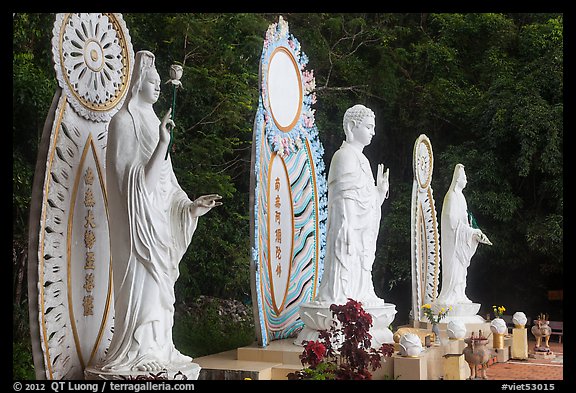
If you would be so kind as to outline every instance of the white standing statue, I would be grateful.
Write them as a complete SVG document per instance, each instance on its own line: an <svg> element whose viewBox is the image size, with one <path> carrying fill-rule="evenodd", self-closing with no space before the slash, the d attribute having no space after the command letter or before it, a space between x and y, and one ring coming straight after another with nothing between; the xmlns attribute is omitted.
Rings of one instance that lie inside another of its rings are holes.
<svg viewBox="0 0 576 393"><path fill-rule="evenodd" d="M194 379L198 376L199 366L175 348L172 337L175 297L174 286L179 274L179 263L192 239L199 217L221 203L217 194L202 196L192 202L179 185L173 170L171 160L165 158L170 138L170 129L175 123L170 119L171 109L160 122L152 106L159 98L161 82L155 66L155 56L149 51L140 51L136 55L134 72L125 105L110 121L106 159L108 201L110 206L110 232L113 272L115 310L114 333L101 371L119 374L128 373L158 372L164 370L177 370Z"/></svg>
<svg viewBox="0 0 576 393"><path fill-rule="evenodd" d="M345 304L349 298L362 302L364 306L371 304L381 304L385 302L375 294L372 279L372 266L374 261L381 216L381 205L388 196L389 188L389 169L385 172L382 164L378 164L377 179L375 183L370 164L363 152L364 147L369 145L375 133L375 116L372 110L362 105L355 105L347 110L344 116L343 123L346 139L332 158L328 178L328 203L327 240L324 271L316 301Z"/></svg>
<svg viewBox="0 0 576 393"><path fill-rule="evenodd" d="M364 146L369 145L375 133L375 116L372 110L362 105L355 105L345 112L343 123L346 139L333 156L328 175L328 211L324 271L316 298L301 307L300 313L308 327L313 326L317 329L328 328L318 319L318 315L330 315L330 311L318 311L324 309L328 309L331 304L345 305L349 298L362 303L363 308L373 316L374 331L379 330L379 333L373 333L374 345L393 342L392 334L388 328L396 313L395 306L384 301L375 294L372 278L372 271L381 216L381 205L388 196L389 190L389 170L384 171L384 165L379 163L375 182L369 161L363 153ZM296 343L304 339L313 339L305 328Z"/></svg>
<svg viewBox="0 0 576 393"><path fill-rule="evenodd" d="M478 228L474 228L469 221L467 203L463 193L467 180L463 164L456 164L450 187L444 199L441 217L441 241L442 251L441 268L442 282L440 294L434 303L434 308L444 307L448 305L454 307L449 319L456 317L469 317L466 322L484 322L483 318L477 315L480 305L471 301L466 295L467 277L467 270L479 243L492 244L483 232Z"/></svg>

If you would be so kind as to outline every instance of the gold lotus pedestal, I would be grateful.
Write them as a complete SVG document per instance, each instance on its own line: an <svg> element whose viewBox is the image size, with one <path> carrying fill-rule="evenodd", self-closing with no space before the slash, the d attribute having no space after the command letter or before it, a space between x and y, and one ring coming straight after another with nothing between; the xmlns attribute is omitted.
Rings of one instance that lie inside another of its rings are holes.
<svg viewBox="0 0 576 393"><path fill-rule="evenodd" d="M503 349L504 347L504 334L500 333L493 333L493 348L496 349Z"/></svg>

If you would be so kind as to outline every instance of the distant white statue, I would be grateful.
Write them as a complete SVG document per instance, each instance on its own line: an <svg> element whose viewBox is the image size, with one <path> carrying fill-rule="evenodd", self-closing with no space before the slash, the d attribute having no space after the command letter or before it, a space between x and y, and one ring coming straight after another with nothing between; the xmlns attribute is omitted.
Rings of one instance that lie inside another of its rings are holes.
<svg viewBox="0 0 576 393"><path fill-rule="evenodd" d="M466 335L467 331L467 330L466 326L463 321L457 319L455 320L451 320L447 325L446 329L449 339L464 339Z"/></svg>
<svg viewBox="0 0 576 393"><path fill-rule="evenodd" d="M456 309L458 304L473 303L466 295L467 277L467 271L472 257L475 253L479 243L492 244L481 230L473 227L469 221L467 203L462 191L466 187L467 180L463 164L456 164L454 171L451 185L444 199L441 217L441 241L442 251L441 268L442 282L441 291L435 303L449 305L453 305Z"/></svg>
<svg viewBox="0 0 576 393"><path fill-rule="evenodd" d="M399 342L399 346L400 348L399 353L401 356L412 357L418 357L424 350L420 337L414 333L407 333L402 335Z"/></svg>
<svg viewBox="0 0 576 393"><path fill-rule="evenodd" d="M123 107L112 119L109 126L106 158L107 196L110 208L110 230L115 306L114 332L102 370L113 372L131 371L160 371L167 368L182 367L191 364L191 358L180 353L174 346L172 336L175 297L174 286L179 274L179 263L190 243L198 222L198 218L222 203L218 201L221 197L215 194L202 196L192 202L179 185L174 173L170 158L165 158L170 139L169 132L174 123L170 118L170 109L160 122L152 107L159 97L161 81L155 66L155 57L151 52L141 51L136 54L135 66L128 95Z"/></svg>
<svg viewBox="0 0 576 393"><path fill-rule="evenodd" d="M512 321L515 327L518 328L524 328L527 322L527 318L524 312L518 311L513 314Z"/></svg>
<svg viewBox="0 0 576 393"><path fill-rule="evenodd" d="M364 146L369 145L375 133L375 116L372 110L362 105L355 105L346 111L343 120L343 125L346 137L338 151L333 155L328 176L328 196L327 241L323 275L316 300L322 302L345 304L349 298L362 302L363 305L384 303L375 293L372 278L372 266L374 261L381 216L381 205L388 196L389 188L389 169L385 172L382 164L378 165L376 183L373 176L369 160L363 153Z"/></svg>

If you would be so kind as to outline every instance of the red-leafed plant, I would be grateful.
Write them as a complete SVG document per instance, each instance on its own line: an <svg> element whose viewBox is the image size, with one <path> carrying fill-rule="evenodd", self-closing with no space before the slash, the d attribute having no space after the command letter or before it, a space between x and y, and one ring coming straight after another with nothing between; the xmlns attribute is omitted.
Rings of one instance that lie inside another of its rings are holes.
<svg viewBox="0 0 576 393"><path fill-rule="evenodd" d="M335 318L329 330L323 330L319 332L319 340L303 342L304 349L300 357L302 364L306 367L301 370L288 374L288 379L297 380L301 379L367 380L372 379L372 372L381 367L381 360L383 356L388 357L392 356L394 349L393 344L383 344L379 349L371 348L371 341L372 337L369 331L373 324L372 316L363 309L361 303L349 298L347 303L343 305L331 304L330 309Z"/></svg>

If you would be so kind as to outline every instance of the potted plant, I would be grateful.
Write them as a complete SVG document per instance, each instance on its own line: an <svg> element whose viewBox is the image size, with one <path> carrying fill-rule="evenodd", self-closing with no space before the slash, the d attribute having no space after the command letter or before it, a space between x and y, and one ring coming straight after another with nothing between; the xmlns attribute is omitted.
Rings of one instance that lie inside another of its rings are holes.
<svg viewBox="0 0 576 393"><path fill-rule="evenodd" d="M288 374L288 379L295 380L372 380L372 373L381 367L382 357L391 357L395 347L391 344L384 344L377 349L371 347L371 336L369 331L372 326L372 316L363 309L361 303L349 298L345 305L331 304L330 309L335 319L328 330L320 331L319 340L304 342L304 349L300 357L304 369Z"/></svg>

